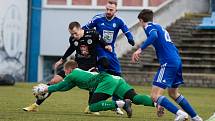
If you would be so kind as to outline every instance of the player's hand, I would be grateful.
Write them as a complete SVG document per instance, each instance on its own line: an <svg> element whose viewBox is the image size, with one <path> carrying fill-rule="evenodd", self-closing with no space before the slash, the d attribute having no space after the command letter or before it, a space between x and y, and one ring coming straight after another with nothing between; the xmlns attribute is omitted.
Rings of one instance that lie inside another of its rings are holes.
<svg viewBox="0 0 215 121"><path fill-rule="evenodd" d="M134 40L128 40L128 43L133 46L135 45L135 44Z"/></svg>
<svg viewBox="0 0 215 121"><path fill-rule="evenodd" d="M105 48L107 50L111 52L112 52L112 46L110 45L106 45Z"/></svg>
<svg viewBox="0 0 215 121"><path fill-rule="evenodd" d="M134 63L139 60L140 55L142 51L140 47L139 49L135 51L132 55L132 62Z"/></svg>
<svg viewBox="0 0 215 121"><path fill-rule="evenodd" d="M63 62L63 60L61 59L55 63L54 68L55 69L57 69Z"/></svg>

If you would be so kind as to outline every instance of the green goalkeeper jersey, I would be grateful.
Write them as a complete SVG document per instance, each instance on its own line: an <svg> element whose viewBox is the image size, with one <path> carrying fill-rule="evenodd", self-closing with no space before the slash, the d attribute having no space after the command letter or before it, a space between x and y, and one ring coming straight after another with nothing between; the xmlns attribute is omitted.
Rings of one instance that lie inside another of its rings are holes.
<svg viewBox="0 0 215 121"><path fill-rule="evenodd" d="M89 91L97 93L104 93L110 95L116 95L121 99L123 99L124 95L128 90L133 89L128 83L126 83L124 79L118 76L114 76L104 72L103 73L91 72L86 71L76 68L70 74L65 77L63 81L57 84L52 85L48 87L48 92L50 93L58 91L66 91L71 89L76 86L80 88L81 89L89 90Z"/></svg>
<svg viewBox="0 0 215 121"><path fill-rule="evenodd" d="M76 68L69 74L65 77L63 81L57 84L49 86L48 88L48 92L65 91L71 89L76 86L80 88L80 89L84 89L87 90L92 91L97 87L98 83L100 83L106 75L110 75L109 74L103 73L104 74L99 74L96 72L92 72L81 70L83 69Z"/></svg>

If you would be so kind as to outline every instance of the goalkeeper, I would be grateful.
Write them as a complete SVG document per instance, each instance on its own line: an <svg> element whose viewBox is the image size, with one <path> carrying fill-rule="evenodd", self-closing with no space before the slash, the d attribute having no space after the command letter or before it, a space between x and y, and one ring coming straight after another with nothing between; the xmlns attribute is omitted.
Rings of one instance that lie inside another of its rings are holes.
<svg viewBox="0 0 215 121"><path fill-rule="evenodd" d="M37 95L44 93L50 93L58 91L66 91L71 89L76 86L80 88L81 89L90 90L88 91L94 92L92 98L91 98L89 107L90 111L95 112L101 111L112 110L118 108L123 108L126 112L129 118L132 116L131 102L137 105L141 105L154 107L154 104L150 96L146 95L144 95L136 94L135 90L127 83L126 83L124 79L118 76L114 76L106 73L102 73L98 74L97 72L90 72L77 68L77 64L75 61L71 60L67 61L64 65L65 74L68 75L63 79L65 80L60 82L60 83L49 86L35 86L33 89L34 94ZM105 101L110 97L114 95L124 100L116 101ZM160 112L161 110L162 112L162 108L158 108Z"/></svg>

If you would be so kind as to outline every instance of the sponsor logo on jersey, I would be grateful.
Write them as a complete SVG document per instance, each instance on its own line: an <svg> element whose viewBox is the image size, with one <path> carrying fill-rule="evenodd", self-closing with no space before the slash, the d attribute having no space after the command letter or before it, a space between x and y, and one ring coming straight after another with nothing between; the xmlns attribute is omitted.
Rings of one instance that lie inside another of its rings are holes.
<svg viewBox="0 0 215 121"><path fill-rule="evenodd" d="M116 23L113 23L113 27L115 28L116 27Z"/></svg>
<svg viewBox="0 0 215 121"><path fill-rule="evenodd" d="M88 39L87 42L88 44L92 44L92 39Z"/></svg>
<svg viewBox="0 0 215 121"><path fill-rule="evenodd" d="M92 35L85 35L85 37L92 37Z"/></svg>
<svg viewBox="0 0 215 121"><path fill-rule="evenodd" d="M74 46L78 46L78 42L76 40L74 43Z"/></svg>
<svg viewBox="0 0 215 121"><path fill-rule="evenodd" d="M114 34L114 31L104 30L103 31L103 37L104 41L106 41L108 43L112 43Z"/></svg>
<svg viewBox="0 0 215 121"><path fill-rule="evenodd" d="M104 26L106 24L102 23L101 25Z"/></svg>

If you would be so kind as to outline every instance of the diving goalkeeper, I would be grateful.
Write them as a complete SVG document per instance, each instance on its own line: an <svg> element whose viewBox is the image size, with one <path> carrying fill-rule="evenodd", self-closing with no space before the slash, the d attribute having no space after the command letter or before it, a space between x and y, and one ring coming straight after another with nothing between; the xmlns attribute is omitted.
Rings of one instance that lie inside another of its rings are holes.
<svg viewBox="0 0 215 121"><path fill-rule="evenodd" d="M33 92L36 96L37 95L44 93L50 93L58 91L66 91L71 89L76 86L80 88L80 89L84 89L89 91L94 92L92 97L90 101L89 107L90 111L95 112L101 111L112 110L118 108L123 108L126 112L129 118L132 116L131 102L137 105L141 105L154 107L154 104L150 96L137 94L133 88L127 83L126 83L124 79L118 76L114 76L104 72L105 73L90 72L77 68L77 64L75 61L71 60L67 61L64 65L65 74L68 75L60 83L49 86L36 86L33 88ZM116 101L105 101L110 97L114 95L124 100ZM164 108L158 108L158 112L162 112Z"/></svg>

